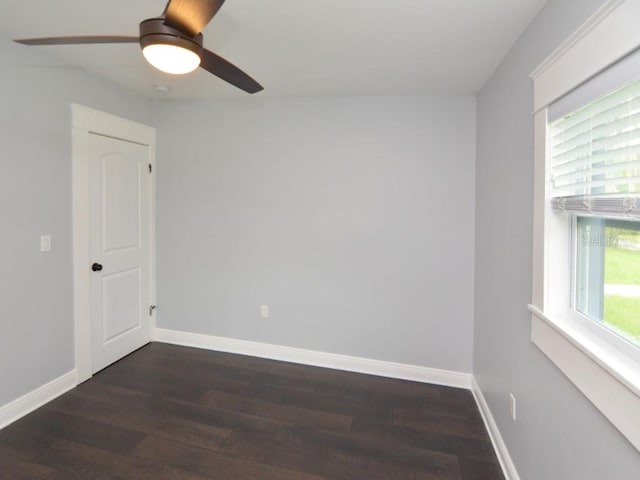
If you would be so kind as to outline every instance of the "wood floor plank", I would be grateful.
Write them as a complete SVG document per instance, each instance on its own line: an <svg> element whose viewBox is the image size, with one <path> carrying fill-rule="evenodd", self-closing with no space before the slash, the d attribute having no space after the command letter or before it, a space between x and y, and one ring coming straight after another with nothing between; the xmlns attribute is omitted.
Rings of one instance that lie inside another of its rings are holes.
<svg viewBox="0 0 640 480"><path fill-rule="evenodd" d="M139 405L126 404L114 405L112 403L97 399L87 402L84 397L75 395L67 395L46 407L54 410L100 422L123 427L145 435L152 434L211 449L217 449L230 434L230 430L178 418L171 416L155 414L150 408L150 403Z"/></svg>
<svg viewBox="0 0 640 480"><path fill-rule="evenodd" d="M45 480L53 471L53 469L45 465L29 461L25 461L11 456L0 453L0 480Z"/></svg>
<svg viewBox="0 0 640 480"><path fill-rule="evenodd" d="M505 480L471 392L467 390L418 383L157 343L152 343L98 373L91 379L0 432L0 480L30 479L37 480L376 480Z"/></svg>
<svg viewBox="0 0 640 480"><path fill-rule="evenodd" d="M33 429L51 437L68 440L118 453L126 453L132 450L146 435L131 429L111 424L88 419L53 410L49 406L37 410L24 418L25 423Z"/></svg>
<svg viewBox="0 0 640 480"><path fill-rule="evenodd" d="M288 405L270 402L252 397L224 394L219 392L209 391L202 397L201 401L204 405L208 405L227 410L251 414L305 427L342 431L348 431L351 427L352 417L336 413L331 413Z"/></svg>
<svg viewBox="0 0 640 480"><path fill-rule="evenodd" d="M99 377L95 377L91 381L85 382L71 391L70 394L107 401L117 405L134 404L148 401L151 395L143 391L134 390L123 386L100 383L97 379Z"/></svg>
<svg viewBox="0 0 640 480"><path fill-rule="evenodd" d="M26 421L23 419L12 424L0 431L0 452L24 460L31 460L54 443L55 439L31 428Z"/></svg>
<svg viewBox="0 0 640 480"><path fill-rule="evenodd" d="M427 430L400 425L387 425L380 423L374 423L357 419L353 423L352 434L369 438L377 438L402 445L410 445L432 451L455 455L463 455L470 458L484 459L493 457L494 453L491 443L484 439L470 438L466 436L438 433Z"/></svg>
<svg viewBox="0 0 640 480"><path fill-rule="evenodd" d="M409 426L443 434L456 435L484 440L488 439L484 425L479 421L467 419L432 411L428 409L415 409L399 408L394 410L394 415L393 425Z"/></svg>
<svg viewBox="0 0 640 480"><path fill-rule="evenodd" d="M157 397L186 398L196 398L204 394L207 389L189 369L181 375L171 375L163 369L153 369L142 365L132 364L129 360L128 364L116 364L104 370L94 378L97 383L122 387Z"/></svg>
<svg viewBox="0 0 640 480"><path fill-rule="evenodd" d="M254 461L287 468L300 469L335 480L413 480L413 473L410 468L378 462L374 459L351 455L347 452L324 447L315 443L301 441L300 436L293 435L285 428L272 435L261 432L234 433L225 444L221 452L241 458L250 458Z"/></svg>
<svg viewBox="0 0 640 480"><path fill-rule="evenodd" d="M168 399L154 402L150 406L150 410L156 414L161 415L173 416L199 423L233 431L265 431L272 432L286 423L279 420L253 415L247 413L204 405L194 402L189 402L178 400Z"/></svg>
<svg viewBox="0 0 640 480"><path fill-rule="evenodd" d="M355 418L362 418L391 423L392 417L392 410L389 406L373 401L367 396L356 396L343 395L338 392L329 394L325 393L311 392L293 390L281 387L261 385L250 385L244 394L249 398L258 399L277 404L343 415Z"/></svg>
<svg viewBox="0 0 640 480"><path fill-rule="evenodd" d="M265 362L263 359L244 355L230 355L226 353L209 351L204 357L198 349L174 345L156 343L150 345L150 350L145 349L144 354L148 356L149 361L162 362L163 365L177 365L182 369L185 362L194 367L209 370L216 370L223 366L237 368L255 373L269 373L296 378L306 377L308 372L317 368L298 364L272 360Z"/></svg>
<svg viewBox="0 0 640 480"><path fill-rule="evenodd" d="M57 470L66 471L83 479L104 478L114 478L132 480L146 480L150 479L159 480L211 480L211 477L194 474L187 470L169 467L159 461L151 459L142 459L129 455L122 455L69 441L63 440L57 442L37 458L39 462Z"/></svg>
<svg viewBox="0 0 640 480"><path fill-rule="evenodd" d="M48 476L45 480L87 480L87 477L83 476L64 470L56 470L52 475ZM128 480L122 477L118 477L108 474L99 474L91 477L90 476L91 480Z"/></svg>
<svg viewBox="0 0 640 480"><path fill-rule="evenodd" d="M357 396L371 396L382 395L405 399L412 399L441 398L441 391L442 387L435 385L362 374L325 369L318 369L312 374L317 381L316 392L351 394Z"/></svg>
<svg viewBox="0 0 640 480"><path fill-rule="evenodd" d="M502 472L497 459L483 458L485 459L470 458L462 456L460 460L464 480L494 480L498 479L503 480Z"/></svg>
<svg viewBox="0 0 640 480"><path fill-rule="evenodd" d="M241 480L247 479L256 480L324 480L322 477L299 471L281 468L244 458L223 455L200 448L186 445L157 437L150 436L136 448L134 453L136 456L154 461L159 461L174 468L204 475L210 475L215 474L218 479Z"/></svg>
<svg viewBox="0 0 640 480"><path fill-rule="evenodd" d="M229 354L218 354L214 351L211 357L214 361L204 362L201 355L194 355L193 349L184 349L189 351L185 352L184 358L178 357L172 358L170 362L158 362L155 354L148 356L142 356L144 352L140 352L138 356L132 357L131 361L136 360L136 365L149 365L163 370L169 374L173 371L184 377L186 371L189 377L196 376L204 381L208 380L215 385L216 380L223 380L227 382L256 383L279 386L304 391L312 391L315 386L315 382L305 376L301 366L293 366L289 363L272 361L266 362L262 361L262 369L259 363L249 357L234 354L233 359L228 359Z"/></svg>
<svg viewBox="0 0 640 480"><path fill-rule="evenodd" d="M372 461L390 465L411 468L415 470L422 471L454 480L462 480L458 459L456 455L427 450L410 445L401 445L378 438L347 435L332 432L297 428L293 428L289 432L290 436L289 441L311 445L337 455L344 455L362 460Z"/></svg>
<svg viewBox="0 0 640 480"><path fill-rule="evenodd" d="M244 371L240 370L236 367L232 369L224 365L223 369L214 363L202 362L202 356L190 354L189 349L184 349L182 358L173 356L164 358L155 352L147 355L146 348L133 354L113 368L130 372L139 371L158 376L162 375L165 380L179 385L185 383L190 386L206 384L212 389L230 393L242 393L249 384L249 380L258 376L260 372ZM197 378L197 382L193 383L193 378Z"/></svg>

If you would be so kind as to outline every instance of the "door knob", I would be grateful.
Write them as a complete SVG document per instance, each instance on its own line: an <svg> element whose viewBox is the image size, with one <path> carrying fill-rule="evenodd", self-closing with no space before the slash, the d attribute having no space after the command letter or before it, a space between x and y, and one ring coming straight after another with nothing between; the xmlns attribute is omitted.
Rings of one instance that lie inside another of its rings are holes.
<svg viewBox="0 0 640 480"><path fill-rule="evenodd" d="M103 266L102 265L98 263L94 263L91 268L92 268L92 271L97 272L102 270L103 268Z"/></svg>

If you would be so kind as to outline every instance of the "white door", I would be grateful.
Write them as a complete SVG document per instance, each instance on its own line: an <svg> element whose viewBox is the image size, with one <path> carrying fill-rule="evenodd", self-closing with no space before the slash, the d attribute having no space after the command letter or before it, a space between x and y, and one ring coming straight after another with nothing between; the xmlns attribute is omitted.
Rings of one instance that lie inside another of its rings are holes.
<svg viewBox="0 0 640 480"><path fill-rule="evenodd" d="M150 304L150 191L149 146L134 143L91 133L89 137L89 159L91 228L90 241L91 264L86 267L91 269L91 330L92 374L100 370L149 342L151 338Z"/></svg>

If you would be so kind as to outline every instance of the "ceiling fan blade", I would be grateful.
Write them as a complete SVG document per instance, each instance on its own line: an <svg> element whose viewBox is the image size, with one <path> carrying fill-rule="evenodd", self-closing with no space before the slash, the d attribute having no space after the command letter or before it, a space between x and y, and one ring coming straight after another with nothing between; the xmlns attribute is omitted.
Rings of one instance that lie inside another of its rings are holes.
<svg viewBox="0 0 640 480"><path fill-rule="evenodd" d="M201 56L201 67L211 73L231 84L251 94L261 91L263 87L247 74L223 58L210 51L205 49Z"/></svg>
<svg viewBox="0 0 640 480"><path fill-rule="evenodd" d="M168 1L163 11L162 16L163 17L165 17L168 9L171 2L171 0L168 0Z"/></svg>
<svg viewBox="0 0 640 480"><path fill-rule="evenodd" d="M135 36L61 36L59 37L47 37L31 38L15 39L14 41L21 44L33 46L36 45L72 45L95 44L139 43L139 37Z"/></svg>
<svg viewBox="0 0 640 480"><path fill-rule="evenodd" d="M194 36L201 32L222 6L225 0L170 0L165 10L165 23L169 26L182 31L192 36Z"/></svg>

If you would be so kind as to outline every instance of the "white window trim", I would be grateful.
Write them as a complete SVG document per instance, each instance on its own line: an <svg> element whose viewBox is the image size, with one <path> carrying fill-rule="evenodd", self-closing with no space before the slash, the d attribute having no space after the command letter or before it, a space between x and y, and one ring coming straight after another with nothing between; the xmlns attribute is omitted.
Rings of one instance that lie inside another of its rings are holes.
<svg viewBox="0 0 640 480"><path fill-rule="evenodd" d="M532 340L640 452L640 363L614 347L570 315L571 284L571 237L568 221L552 213L546 189L547 181L546 157L547 106L640 46L640 30L632 19L640 18L640 0L609 0L580 28L552 53L531 75L534 82L534 119L535 131L533 275L532 302L529 308L532 314Z"/></svg>

